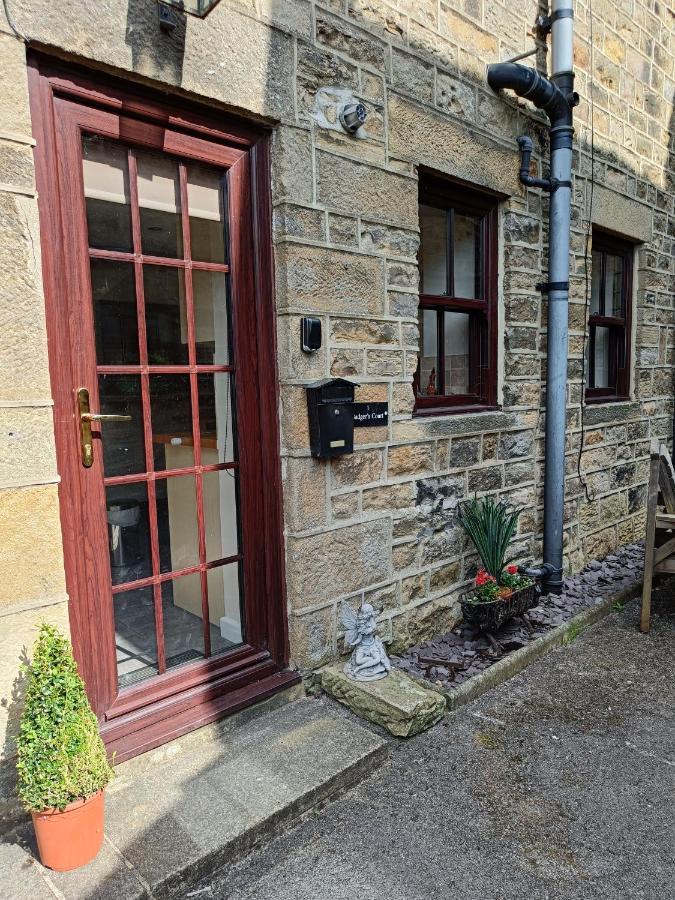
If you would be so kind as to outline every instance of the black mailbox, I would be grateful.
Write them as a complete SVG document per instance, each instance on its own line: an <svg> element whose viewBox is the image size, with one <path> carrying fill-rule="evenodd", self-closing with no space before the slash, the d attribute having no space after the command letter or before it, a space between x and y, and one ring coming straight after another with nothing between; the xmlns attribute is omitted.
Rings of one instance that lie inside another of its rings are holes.
<svg viewBox="0 0 675 900"><path fill-rule="evenodd" d="M354 413L353 409L355 384L343 379L323 379L306 387L307 397L311 455L321 458L333 457L353 452Z"/></svg>

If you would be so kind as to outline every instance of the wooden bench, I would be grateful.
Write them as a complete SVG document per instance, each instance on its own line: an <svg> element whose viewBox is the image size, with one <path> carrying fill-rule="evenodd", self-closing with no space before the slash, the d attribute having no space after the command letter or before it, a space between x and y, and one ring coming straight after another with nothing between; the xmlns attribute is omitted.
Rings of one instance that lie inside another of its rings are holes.
<svg viewBox="0 0 675 900"><path fill-rule="evenodd" d="M654 440L650 448L650 469L647 510L644 574L640 628L642 632L648 633L650 628L651 596L654 575L660 573L675 573L675 473L669 452L666 446Z"/></svg>

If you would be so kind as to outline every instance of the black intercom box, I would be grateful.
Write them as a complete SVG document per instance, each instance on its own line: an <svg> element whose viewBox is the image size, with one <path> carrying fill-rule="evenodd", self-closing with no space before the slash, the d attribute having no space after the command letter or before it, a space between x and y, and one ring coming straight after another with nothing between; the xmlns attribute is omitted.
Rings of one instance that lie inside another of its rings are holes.
<svg viewBox="0 0 675 900"><path fill-rule="evenodd" d="M306 387L309 425L310 443L312 455L319 458L328 458L353 452L354 412L354 384L344 379L337 378L318 381Z"/></svg>

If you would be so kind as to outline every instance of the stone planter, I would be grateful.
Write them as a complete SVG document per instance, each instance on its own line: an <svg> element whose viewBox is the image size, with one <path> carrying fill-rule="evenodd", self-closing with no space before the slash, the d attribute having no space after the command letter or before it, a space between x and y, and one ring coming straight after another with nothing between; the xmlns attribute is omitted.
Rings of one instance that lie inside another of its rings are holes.
<svg viewBox="0 0 675 900"><path fill-rule="evenodd" d="M460 598L460 603L465 622L484 631L496 631L511 618L522 615L537 604L539 600L539 588L534 582L533 584L516 591L506 599L498 599L483 603L472 603L468 601L471 594L465 593Z"/></svg>

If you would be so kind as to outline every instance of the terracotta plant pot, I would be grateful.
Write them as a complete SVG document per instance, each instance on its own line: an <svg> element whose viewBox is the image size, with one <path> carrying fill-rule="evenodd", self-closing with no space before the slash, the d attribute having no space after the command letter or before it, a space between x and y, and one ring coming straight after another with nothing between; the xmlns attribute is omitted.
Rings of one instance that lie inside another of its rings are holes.
<svg viewBox="0 0 675 900"><path fill-rule="evenodd" d="M104 830L104 792L100 791L90 797L70 803L63 811L49 810L39 813L32 813L32 817L41 861L44 866L57 871L69 871L85 865L96 857L102 845Z"/></svg>

